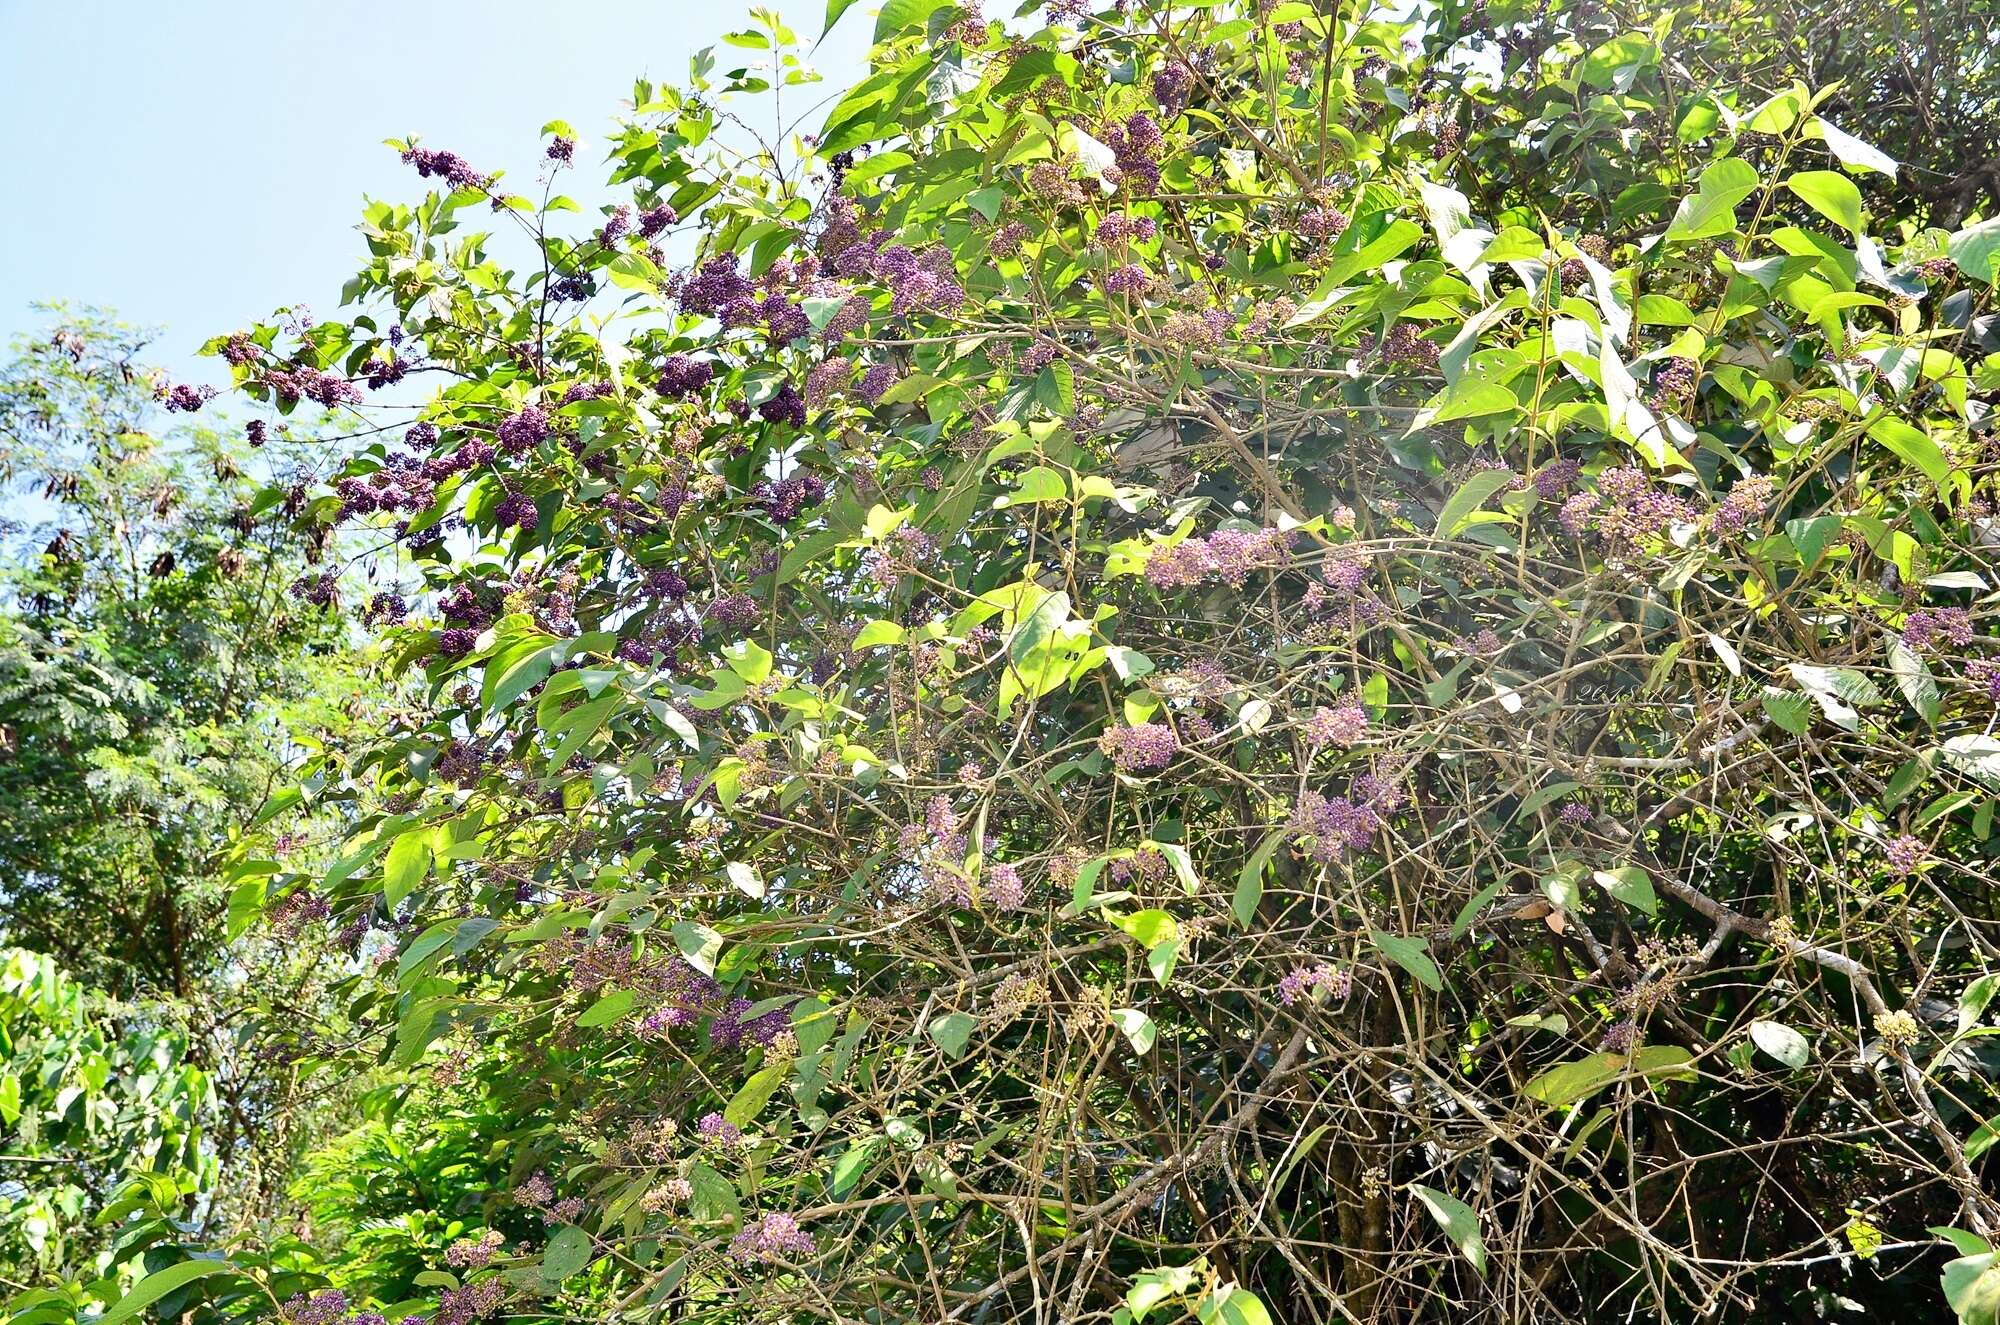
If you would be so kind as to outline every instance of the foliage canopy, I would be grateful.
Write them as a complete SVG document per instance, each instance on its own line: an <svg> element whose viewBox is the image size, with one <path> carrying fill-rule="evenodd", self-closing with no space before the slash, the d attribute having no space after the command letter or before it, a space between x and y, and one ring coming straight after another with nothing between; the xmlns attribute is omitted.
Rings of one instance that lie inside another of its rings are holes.
<svg viewBox="0 0 2000 1325"><path fill-rule="evenodd" d="M561 192L583 148L559 121L532 189L416 141L396 145L435 191L368 207L346 320L265 324L211 343L250 399L360 418L325 487L291 493L298 528L347 559L299 581L314 606L364 605L408 702L309 758L273 806L340 820L343 840L313 869L245 847L229 909L358 947L330 993L349 1032L297 1060L297 1071L366 1084L370 1122L306 1169L332 1239L247 1233L209 1260L162 1257L105 1321L171 1296L171 1311L327 1325L369 1305L450 1325L506 1315L735 1321L1574 1321L1615 1309L1678 1321L1899 1313L1914 1294L1990 1322L2000 1301L2000 1207L1982 1167L1995 1136L1994 792L1994 286L2000 231L1982 176L1905 179L1940 103L1992 124L1978 14L1960 14L1953 82L1906 88L1879 141L1866 106L1900 86L1879 70L1824 84L1768 9L1701 26L1544 5L1384 12L1330 4L1049 5L1004 24L935 0L886 0L870 75L747 151L729 98L809 99L799 37L764 10L677 89L642 83L607 144L603 205ZM19 1325L58 1322L119 1294L102 1282L20 1299ZM394 428L364 401L435 384ZM134 1213L128 1246L170 1237L158 1211Z"/></svg>

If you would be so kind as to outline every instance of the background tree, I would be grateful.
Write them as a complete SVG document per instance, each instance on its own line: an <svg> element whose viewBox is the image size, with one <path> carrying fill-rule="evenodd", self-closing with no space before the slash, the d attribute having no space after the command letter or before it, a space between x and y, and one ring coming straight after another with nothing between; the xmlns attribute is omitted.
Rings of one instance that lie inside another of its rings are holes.
<svg viewBox="0 0 2000 1325"><path fill-rule="evenodd" d="M300 1081L294 1060L322 1032L327 968L280 937L232 943L226 905L242 883L230 876L263 808L309 751L338 736L375 693L352 657L346 621L291 594L322 549L283 514L283 491L307 479L303 446L258 422L249 442L194 423L202 393L170 389L142 360L147 337L98 311L50 309L50 332L19 344L0 373L0 473L11 495L0 576L0 941L7 943L8 1074L0 1080L0 1138L12 1182L0 1187L0 1273L19 1283L88 1269L116 1228L97 1222L116 1203L200 1239L282 1201L322 1083ZM335 825L290 821L282 835L254 834L260 848L306 858ZM125 1241L126 1255L145 1251L152 1238Z"/></svg>

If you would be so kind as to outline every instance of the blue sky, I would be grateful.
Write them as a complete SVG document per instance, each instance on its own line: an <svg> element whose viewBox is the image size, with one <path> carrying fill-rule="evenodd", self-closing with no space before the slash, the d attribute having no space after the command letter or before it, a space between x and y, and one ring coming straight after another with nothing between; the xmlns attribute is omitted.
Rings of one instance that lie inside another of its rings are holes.
<svg viewBox="0 0 2000 1325"><path fill-rule="evenodd" d="M221 381L221 367L191 358L207 336L244 326L277 306L303 302L328 317L363 247L353 228L364 196L413 199L424 187L381 141L413 134L523 184L535 177L542 124L564 118L597 144L635 77L682 83L693 51L748 23L749 0L410 0L400 5L324 4L301 0L0 0L0 108L15 127L6 151L12 198L0 243L0 345L39 325L29 301L55 298L113 306L128 320L165 328L151 357L180 376ZM806 93L834 93L863 72L873 3L851 12L810 61L828 80ZM819 31L821 0L773 4L808 42ZM595 204L598 153L581 152L573 194ZM764 102L738 111L768 124ZM749 53L720 48L721 69Z"/></svg>

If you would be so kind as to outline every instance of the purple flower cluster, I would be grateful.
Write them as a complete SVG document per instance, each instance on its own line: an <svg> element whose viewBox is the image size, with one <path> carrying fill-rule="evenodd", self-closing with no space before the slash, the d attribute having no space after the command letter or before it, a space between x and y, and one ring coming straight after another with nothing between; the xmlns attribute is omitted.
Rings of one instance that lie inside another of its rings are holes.
<svg viewBox="0 0 2000 1325"><path fill-rule="evenodd" d="M811 1235L802 1230L791 1215L771 1212L745 1228L731 1241L730 1256L740 1263L772 1262L809 1256L816 1252L816 1245Z"/></svg>
<svg viewBox="0 0 2000 1325"><path fill-rule="evenodd" d="M950 252L941 246L931 246L919 252L902 245L893 245L879 251L874 258L871 275L892 292L891 312L896 316L908 316L919 313L953 313L965 303L966 293L959 281Z"/></svg>
<svg viewBox="0 0 2000 1325"><path fill-rule="evenodd" d="M1301 212L1296 225L1297 232L1302 238L1315 242L1323 242L1336 238L1348 228L1351 218L1331 201L1321 200Z"/></svg>
<svg viewBox="0 0 2000 1325"><path fill-rule="evenodd" d="M436 462L427 462L412 456L399 456L369 474L342 478L335 482L334 489L340 499L339 518L346 519L373 512L421 511L431 504L435 496L437 477L432 473Z"/></svg>
<svg viewBox="0 0 2000 1325"><path fill-rule="evenodd" d="M725 254L710 259L679 280L675 296L683 311L720 317L725 310L751 301L755 293L754 285L739 272L737 255Z"/></svg>
<svg viewBox="0 0 2000 1325"><path fill-rule="evenodd" d="M660 375L655 384L655 389L662 395L672 399L685 398L705 388L713 378L713 365L707 361L683 354L671 354L662 362Z"/></svg>
<svg viewBox="0 0 2000 1325"><path fill-rule="evenodd" d="M757 407L757 414L767 422L788 424L802 429L806 424L806 404L804 399L790 382L783 382L773 396Z"/></svg>
<svg viewBox="0 0 2000 1325"><path fill-rule="evenodd" d="M1155 278L1141 264L1129 262L1113 268L1104 278L1103 289L1108 294L1142 295L1152 288Z"/></svg>
<svg viewBox="0 0 2000 1325"><path fill-rule="evenodd" d="M345 1293L335 1288L314 1293L309 1299L304 1293L294 1295L282 1304L281 1315L288 1325L331 1325L345 1317L349 1309L349 1301Z"/></svg>
<svg viewBox="0 0 2000 1325"><path fill-rule="evenodd" d="M314 607L332 607L338 601L338 577L333 571L302 575L290 585L290 594ZM165 573L156 563L154 571L156 575Z"/></svg>
<svg viewBox="0 0 2000 1325"><path fill-rule="evenodd" d="M1913 651L1936 649L1940 639L1952 646L1962 648L1971 644L1975 636L1967 609L1958 606L1934 609L1920 609L1908 615L1901 636L1902 644Z"/></svg>
<svg viewBox="0 0 2000 1325"><path fill-rule="evenodd" d="M1538 496L1543 500L1553 500L1574 485L1581 475L1582 467L1580 462L1572 458L1562 458L1541 467L1532 476L1532 484Z"/></svg>
<svg viewBox="0 0 2000 1325"><path fill-rule="evenodd" d="M679 221L679 216L675 209L669 204L662 203L657 206L641 211L638 218L638 233L641 238L652 239Z"/></svg>
<svg viewBox="0 0 2000 1325"><path fill-rule="evenodd" d="M1168 767L1179 752L1179 740L1173 728L1165 724L1146 723L1107 730L1099 737L1100 751L1110 757L1119 771L1131 774L1155 773Z"/></svg>
<svg viewBox="0 0 2000 1325"><path fill-rule="evenodd" d="M1770 477L1753 475L1738 481L1711 514L1710 528L1717 533L1726 536L1738 534L1753 521L1762 516L1774 493L1774 485Z"/></svg>
<svg viewBox="0 0 2000 1325"><path fill-rule="evenodd" d="M1421 369L1434 369L1439 365L1441 353L1437 342L1423 338L1421 327L1409 322L1398 322L1380 342L1380 354L1387 361Z"/></svg>
<svg viewBox="0 0 2000 1325"><path fill-rule="evenodd" d="M856 391L864 402L871 406L876 405L882 397L899 378L899 374L893 364L882 362L871 365L864 374Z"/></svg>
<svg viewBox="0 0 2000 1325"><path fill-rule="evenodd" d="M440 1296L438 1311L432 1319L432 1325L469 1325L472 1321L488 1317L498 1310L505 1300L505 1284L500 1278L490 1277L453 1289L447 1289Z"/></svg>
<svg viewBox="0 0 2000 1325"><path fill-rule="evenodd" d="M1311 790L1302 794L1287 823L1287 829L1315 859L1328 864L1348 850L1366 848L1385 824L1383 816L1400 804L1401 791L1392 781L1377 774L1367 774L1356 779L1349 796L1329 798Z"/></svg>
<svg viewBox="0 0 2000 1325"><path fill-rule="evenodd" d="M476 644L480 631L468 628L446 628L438 633L437 654L449 659L462 657L470 653Z"/></svg>
<svg viewBox="0 0 2000 1325"><path fill-rule="evenodd" d="M994 863L986 867L982 881L984 896L998 911L1009 912L1018 910L1024 905L1026 897L1025 885L1016 867L1005 863Z"/></svg>
<svg viewBox="0 0 2000 1325"><path fill-rule="evenodd" d="M1153 96L1163 112L1171 116L1185 107L1189 93L1195 81L1195 73L1187 63L1178 59L1169 59L1155 74L1152 85Z"/></svg>
<svg viewBox="0 0 2000 1325"><path fill-rule="evenodd" d="M616 393L616 386L610 381L598 381L596 382L577 382L566 388L559 402L561 406L611 397Z"/></svg>
<svg viewBox="0 0 2000 1325"><path fill-rule="evenodd" d="M726 1119L722 1113L710 1111L697 1122L696 1133L702 1144L732 1150L743 1142L743 1133L739 1127Z"/></svg>
<svg viewBox="0 0 2000 1325"><path fill-rule="evenodd" d="M808 406L815 409L823 407L832 394L845 388L853 377L853 363L846 358L828 357L813 367L808 374L805 395Z"/></svg>
<svg viewBox="0 0 2000 1325"><path fill-rule="evenodd" d="M1158 589L1167 590L1193 587L1215 578L1235 589L1241 589L1252 571L1281 569L1288 560L1290 536L1287 532L1268 527L1257 531L1225 529L1203 538L1191 537L1169 548L1156 549L1149 557L1144 572L1149 583Z"/></svg>
<svg viewBox="0 0 2000 1325"><path fill-rule="evenodd" d="M457 1239L446 1249L445 1256L446 1263L460 1270L484 1268L504 1244L505 1238L499 1229L485 1229L477 1240L466 1238Z"/></svg>
<svg viewBox="0 0 2000 1325"><path fill-rule="evenodd" d="M1899 876L1907 876L1915 871L1928 854L1928 850L1922 841L1905 833L1889 841L1884 848L1884 856L1892 872Z"/></svg>
<svg viewBox="0 0 2000 1325"><path fill-rule="evenodd" d="M510 455L518 455L534 447L550 434L550 421L546 410L536 405L529 405L502 420L495 431L501 450Z"/></svg>
<svg viewBox="0 0 2000 1325"><path fill-rule="evenodd" d="M1635 467L1622 466L1605 471L1598 476L1597 494L1599 501L1594 508L1579 507L1574 497L1563 508L1566 529L1570 527L1567 519L1575 506L1584 517L1594 514L1597 533L1610 548L1632 550L1646 540L1662 535L1672 524L1688 522L1693 514L1683 498L1655 487L1648 477Z"/></svg>
<svg viewBox="0 0 2000 1325"><path fill-rule="evenodd" d="M1308 744L1315 748L1331 745L1347 747L1355 745L1364 738L1368 725L1368 718L1365 708L1357 702L1349 702L1333 708L1317 707L1305 722L1304 729Z"/></svg>
<svg viewBox="0 0 2000 1325"><path fill-rule="evenodd" d="M198 412L216 393L215 388L205 385L176 384L161 394L167 412Z"/></svg>
<svg viewBox="0 0 2000 1325"><path fill-rule="evenodd" d="M1279 998L1286 1007L1295 1006L1318 990L1325 990L1330 999L1345 1000L1352 993L1352 976L1347 970L1335 968L1323 961L1293 968L1280 979Z"/></svg>
<svg viewBox="0 0 2000 1325"><path fill-rule="evenodd" d="M1660 362L1653 375L1653 391L1648 404L1657 412L1668 413L1682 411L1693 402L1699 374L1699 366L1694 360L1683 357L1670 357Z"/></svg>
<svg viewBox="0 0 2000 1325"><path fill-rule="evenodd" d="M1606 1027L1600 1043L1601 1052L1616 1054L1629 1054L1639 1044L1639 1028L1630 1017L1612 1023Z"/></svg>
<svg viewBox="0 0 2000 1325"><path fill-rule="evenodd" d="M1150 217L1134 217L1115 212L1100 222L1095 233L1095 241L1100 247L1111 248L1130 242L1146 242L1156 238L1158 231L1157 221Z"/></svg>
<svg viewBox="0 0 2000 1325"><path fill-rule="evenodd" d="M1202 312L1176 311L1168 315L1161 327L1162 337L1173 346L1184 349L1213 350L1219 347L1232 324L1232 318L1225 310L1211 308Z"/></svg>
<svg viewBox="0 0 2000 1325"><path fill-rule="evenodd" d="M329 409L340 404L359 404L363 398L360 388L347 378L301 365L294 365L288 368L271 370L260 381L275 393L282 404L294 405L301 399L311 400Z"/></svg>
<svg viewBox="0 0 2000 1325"><path fill-rule="evenodd" d="M434 176L442 178L455 189L476 188L482 189L488 186L490 179L473 170L462 158L448 151L427 149L413 146L400 153L404 163L415 167L420 177L429 178Z"/></svg>
<svg viewBox="0 0 2000 1325"><path fill-rule="evenodd" d="M707 619L725 628L740 629L753 625L760 619L761 611L756 600L749 595L738 593L718 598L709 604L705 615Z"/></svg>
<svg viewBox="0 0 2000 1325"><path fill-rule="evenodd" d="M1558 821L1566 826L1575 828L1589 825L1594 820L1594 812L1585 801L1571 800L1564 804L1558 814Z"/></svg>
<svg viewBox="0 0 2000 1325"><path fill-rule="evenodd" d="M750 494L753 501L762 506L768 517L775 523L789 523L804 511L820 504L825 498L827 487L826 481L814 473L798 474L776 481L762 480L753 487Z"/></svg>
<svg viewBox="0 0 2000 1325"><path fill-rule="evenodd" d="M540 518L535 500L525 492L515 491L508 494L493 510L493 518L498 528L503 531L510 528L533 529Z"/></svg>
<svg viewBox="0 0 2000 1325"><path fill-rule="evenodd" d="M722 999L723 992L721 984L676 956L667 965L656 990L657 1004L638 1024L641 1036L654 1036L693 1025Z"/></svg>
<svg viewBox="0 0 2000 1325"><path fill-rule="evenodd" d="M1989 701L2000 705L2000 664L1981 660L1975 660L1967 666L1966 673L1967 679L1974 684L1983 688Z"/></svg>
<svg viewBox="0 0 2000 1325"><path fill-rule="evenodd" d="M754 1005L749 999L737 998L716 1014L710 1023L709 1038L717 1048L734 1050L743 1047L746 1042L767 1048L782 1034L790 1031L791 1023L789 1015L782 1007L752 1018L744 1016Z"/></svg>

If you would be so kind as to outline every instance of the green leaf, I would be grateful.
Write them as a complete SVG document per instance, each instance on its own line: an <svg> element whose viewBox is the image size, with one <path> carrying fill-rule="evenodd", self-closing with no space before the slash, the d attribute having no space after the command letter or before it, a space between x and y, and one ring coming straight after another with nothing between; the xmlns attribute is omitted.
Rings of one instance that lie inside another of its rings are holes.
<svg viewBox="0 0 2000 1325"><path fill-rule="evenodd" d="M895 36L906 29L927 19L930 15L948 4L952 0L885 0L879 11L873 39L878 43Z"/></svg>
<svg viewBox="0 0 2000 1325"><path fill-rule="evenodd" d="M1482 470L1468 479L1447 501L1438 518L1436 532L1443 537L1454 537L1463 529L1477 510L1496 493L1507 487L1516 477L1508 470ZM1505 395L1510 406L1515 403L1512 393L1496 387Z"/></svg>
<svg viewBox="0 0 2000 1325"><path fill-rule="evenodd" d="M1503 889L1503 880L1494 880L1481 889L1461 907L1455 918L1450 931L1453 939L1462 938L1470 929L1479 914Z"/></svg>
<svg viewBox="0 0 2000 1325"><path fill-rule="evenodd" d="M631 990L617 990L599 999L576 1020L576 1026L590 1028L609 1024L624 1016L633 1006L636 1000L635 992Z"/></svg>
<svg viewBox="0 0 2000 1325"><path fill-rule="evenodd" d="M692 1166L687 1176L692 1190L688 1208L696 1220L703 1222L736 1224L741 1219L741 1209L734 1183L707 1164L698 1162Z"/></svg>
<svg viewBox="0 0 2000 1325"><path fill-rule="evenodd" d="M829 33L839 18L859 0L827 0L822 32L822 39Z"/></svg>
<svg viewBox="0 0 2000 1325"><path fill-rule="evenodd" d="M1809 95L1803 86L1795 83L1792 87L1771 97L1751 112L1743 127L1750 132L1777 135L1789 130L1807 110Z"/></svg>
<svg viewBox="0 0 2000 1325"><path fill-rule="evenodd" d="M1201 1300L1197 1308L1197 1318L1201 1325L1273 1325L1272 1317L1263 1303L1254 1293L1231 1284L1222 1284Z"/></svg>
<svg viewBox="0 0 2000 1325"><path fill-rule="evenodd" d="M706 975L713 976L724 941L722 935L708 926L695 921L681 921L673 925L671 932L680 953L690 964Z"/></svg>
<svg viewBox="0 0 2000 1325"><path fill-rule="evenodd" d="M138 1281L131 1290L90 1325L116 1325L131 1318L169 1294L203 1277L219 1274L236 1274L238 1270L234 1263L224 1260L191 1260L177 1263L147 1275Z"/></svg>
<svg viewBox="0 0 2000 1325"><path fill-rule="evenodd" d="M1771 720L1784 730L1794 735L1803 735L1810 729L1812 702L1806 695L1767 686L1760 692L1760 704Z"/></svg>
<svg viewBox="0 0 2000 1325"><path fill-rule="evenodd" d="M1144 1056L1154 1045L1157 1038L1157 1028L1149 1016L1139 1009L1121 1008L1111 1010L1110 1015L1114 1023L1125 1036L1136 1054Z"/></svg>
<svg viewBox="0 0 2000 1325"><path fill-rule="evenodd" d="M1939 749L1947 763L1967 774L1990 784L2000 785L2000 739L1979 735L1968 734L1949 738Z"/></svg>
<svg viewBox="0 0 2000 1325"><path fill-rule="evenodd" d="M1816 170L1795 173L1785 181L1786 187L1824 216L1857 236L1863 229L1862 200L1858 187L1845 175L1835 171Z"/></svg>
<svg viewBox="0 0 2000 1325"><path fill-rule="evenodd" d="M581 1271L591 1260L594 1248L590 1235L581 1227L570 1223L564 1226L551 1237L544 1252L540 1269L541 1276L546 1283L561 1283Z"/></svg>
<svg viewBox="0 0 2000 1325"><path fill-rule="evenodd" d="M898 623L886 620L873 620L863 626L849 647L856 650L901 643L906 629Z"/></svg>
<svg viewBox="0 0 2000 1325"><path fill-rule="evenodd" d="M1546 242L1540 234L1521 226L1509 226L1501 230L1480 254L1479 262L1489 264L1512 261L1541 259L1546 251Z"/></svg>
<svg viewBox="0 0 2000 1325"><path fill-rule="evenodd" d="M1950 461L1935 441L1924 431L1900 419L1885 416L1874 423L1868 430L1868 436L1880 442L1905 461L1915 466L1935 483L1943 484L1951 473Z"/></svg>
<svg viewBox="0 0 2000 1325"><path fill-rule="evenodd" d="M1989 1252L1952 1261L1943 1266L1941 1284L1946 1301L1957 1315L1961 1325L1996 1325L2000 1320L2000 1253Z"/></svg>
<svg viewBox="0 0 2000 1325"><path fill-rule="evenodd" d="M763 1068L748 1078L724 1108L724 1118L739 1128L747 1128L758 1118L789 1072L789 1064L774 1064Z"/></svg>
<svg viewBox="0 0 2000 1325"><path fill-rule="evenodd" d="M1643 912L1650 917L1657 916L1659 908L1658 899L1647 871L1635 866L1626 866L1611 870L1595 871L1592 878L1615 898Z"/></svg>
<svg viewBox="0 0 2000 1325"><path fill-rule="evenodd" d="M1461 378L1440 394L1428 419L1429 424L1514 412L1520 408L1520 402L1512 391L1502 385L1467 375ZM1468 480L1468 486L1483 479L1497 477L1510 481L1514 476L1501 470L1485 470Z"/></svg>
<svg viewBox="0 0 2000 1325"><path fill-rule="evenodd" d="M1068 418L1074 411L1074 387L1073 370L1067 361L1057 359L1044 366L1038 375L1034 385L1034 399L1050 412L1059 417Z"/></svg>
<svg viewBox="0 0 2000 1325"><path fill-rule="evenodd" d="M1370 938L1376 948L1432 991L1441 991L1444 987L1443 976L1428 951L1427 940L1420 937L1397 936L1378 930L1370 930Z"/></svg>
<svg viewBox="0 0 2000 1325"><path fill-rule="evenodd" d="M740 892L754 899L764 898L766 891L766 885L754 867L742 862L731 861L725 864L725 875L733 886Z"/></svg>
<svg viewBox="0 0 2000 1325"><path fill-rule="evenodd" d="M995 507L1015 506L1027 504L1060 503L1068 500L1068 488L1061 472L1046 465L1037 465L1024 472L1013 492L996 499Z"/></svg>
<svg viewBox="0 0 2000 1325"><path fill-rule="evenodd" d="M1840 535L1842 522L1839 516L1821 516L1788 520L1784 526L1786 534L1802 565L1809 569L1818 563L1821 553Z"/></svg>
<svg viewBox="0 0 2000 1325"><path fill-rule="evenodd" d="M421 826L408 829L398 836L390 848L385 862L383 891L385 905L392 910L400 904L429 872L432 854L430 830Z"/></svg>
<svg viewBox="0 0 2000 1325"><path fill-rule="evenodd" d="M1959 999L1957 1033L1963 1035L1978 1022L1995 995L2000 989L2000 974L1985 974L1970 982Z"/></svg>
<svg viewBox="0 0 2000 1325"><path fill-rule="evenodd" d="M1849 170L1868 170L1886 174L1893 180L1898 170L1898 163L1881 150L1847 133L1823 117L1816 116L1807 123L1805 137L1823 141L1829 150Z"/></svg>
<svg viewBox="0 0 2000 1325"><path fill-rule="evenodd" d="M1694 1055L1679 1046L1644 1046L1631 1055L1600 1053L1549 1068L1529 1081L1522 1093L1551 1107L1562 1108L1586 1098L1624 1078L1693 1079L1695 1071L1688 1066Z"/></svg>
<svg viewBox="0 0 2000 1325"><path fill-rule="evenodd" d="M835 1164L831 1186L831 1194L836 1200L843 1199L854 1190L880 1143L881 1138L872 1136L853 1141Z"/></svg>
<svg viewBox="0 0 2000 1325"><path fill-rule="evenodd" d="M1260 904L1264 889L1263 876L1273 855L1282 842L1285 835L1282 829L1269 832L1240 871L1232 899L1232 913L1240 926L1248 928Z"/></svg>
<svg viewBox="0 0 2000 1325"><path fill-rule="evenodd" d="M963 1012L953 1012L931 1019L926 1027L926 1033L953 1061L963 1057L971 1036L977 1025L977 1020L973 1015Z"/></svg>
<svg viewBox="0 0 2000 1325"><path fill-rule="evenodd" d="M1164 1302L1189 1294L1201 1283L1206 1267L1205 1260L1186 1266L1162 1267L1145 1271L1136 1276L1126 1295L1126 1306L1135 1321L1143 1321L1147 1313Z"/></svg>
<svg viewBox="0 0 2000 1325"><path fill-rule="evenodd" d="M757 686L767 680L772 673L774 660L770 652L754 641L748 639L739 641L724 650L724 656L731 670L749 686Z"/></svg>
<svg viewBox="0 0 2000 1325"><path fill-rule="evenodd" d="M1759 1019L1751 1022L1749 1029L1750 1037L1760 1050L1787 1066L1796 1069L1804 1067L1811 1057L1810 1043L1804 1035L1793 1028L1780 1022Z"/></svg>
<svg viewBox="0 0 2000 1325"><path fill-rule="evenodd" d="M1602 89L1610 89L1622 82L1629 84L1631 74L1639 68L1658 60L1658 48L1646 33L1634 31L1614 37L1595 48L1576 67L1576 75L1581 82Z"/></svg>
<svg viewBox="0 0 2000 1325"><path fill-rule="evenodd" d="M1697 240L1727 233L1735 228L1734 208L1760 185L1755 169L1739 158L1729 157L1714 162L1703 171L1696 194L1682 200L1664 238L1670 242Z"/></svg>
<svg viewBox="0 0 2000 1325"><path fill-rule="evenodd" d="M1938 720L1940 691L1926 661L1893 638L1889 646L1891 668L1899 689L1910 706L1928 726L1935 726Z"/></svg>
<svg viewBox="0 0 2000 1325"><path fill-rule="evenodd" d="M1947 241L1947 253L1962 272L1968 276L2000 285L2000 215L1981 221L1952 234Z"/></svg>
<svg viewBox="0 0 2000 1325"><path fill-rule="evenodd" d="M1419 1184L1411 1184L1410 1189L1422 1202L1443 1231L1480 1275L1486 1272L1486 1253L1475 1213L1470 1206L1442 1191Z"/></svg>

